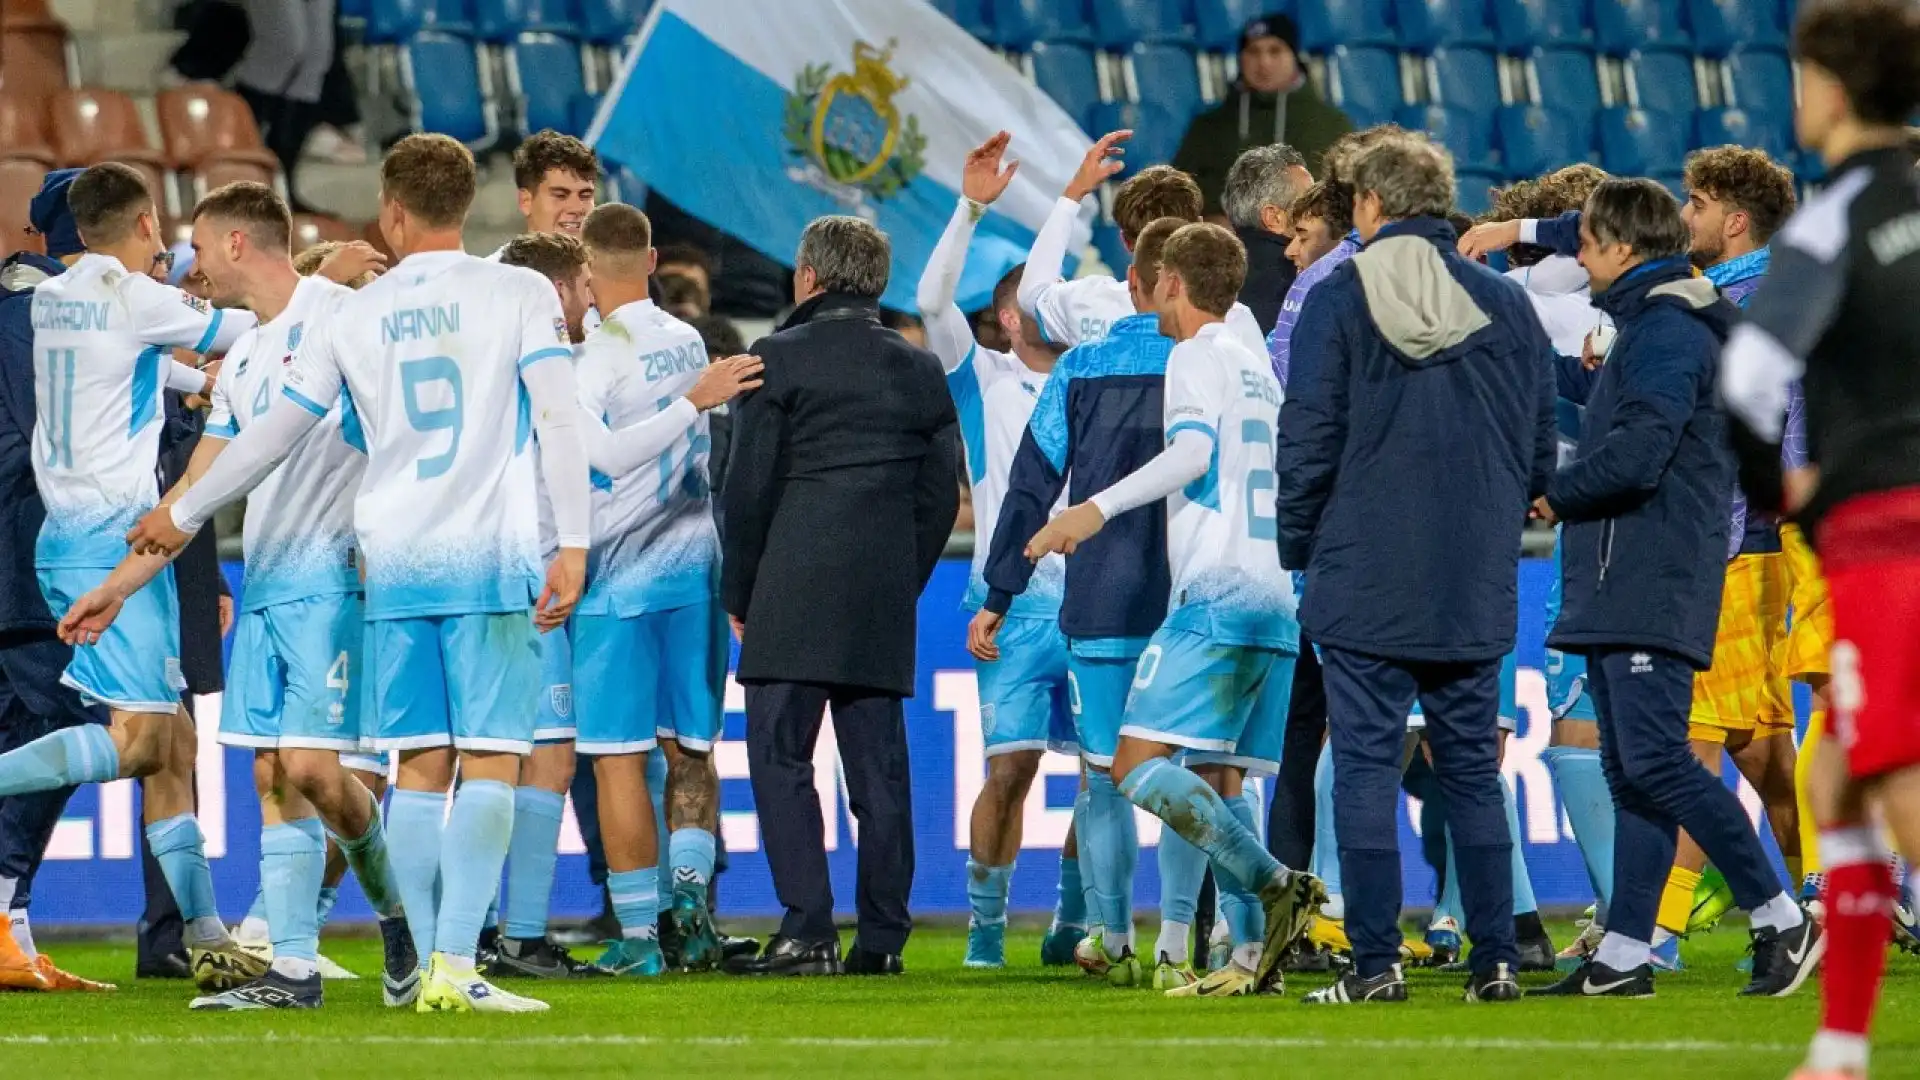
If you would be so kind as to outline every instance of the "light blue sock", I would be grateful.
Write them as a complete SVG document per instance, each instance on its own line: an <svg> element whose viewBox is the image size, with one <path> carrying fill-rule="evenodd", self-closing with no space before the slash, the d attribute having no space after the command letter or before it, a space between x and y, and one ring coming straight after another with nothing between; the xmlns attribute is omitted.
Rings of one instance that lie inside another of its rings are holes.
<svg viewBox="0 0 1920 1080"><path fill-rule="evenodd" d="M1337 902L1342 895L1342 886L1338 845L1336 836L1333 797L1333 768L1329 744L1324 744L1315 770L1315 833L1311 873L1324 883L1331 902Z"/></svg>
<svg viewBox="0 0 1920 1080"><path fill-rule="evenodd" d="M195 817L189 813L147 825L145 831L149 849L160 866L183 919L191 920L218 916L210 870L204 850L204 839Z"/></svg>
<svg viewBox="0 0 1920 1080"><path fill-rule="evenodd" d="M90 723L62 729L28 743L0 756L0 797L51 790L88 783L103 783L119 778L120 763L118 752L106 727Z"/></svg>
<svg viewBox="0 0 1920 1080"><path fill-rule="evenodd" d="M1447 917L1455 920L1457 926L1464 927L1464 911L1458 884L1458 872L1453 839L1450 828L1445 836L1445 879L1441 893L1436 903L1435 918Z"/></svg>
<svg viewBox="0 0 1920 1080"><path fill-rule="evenodd" d="M462 784L454 795L442 845L440 871L443 892L435 934L436 947L447 956L470 959L474 955L491 896L495 895L513 832L515 809L515 788L501 781L471 780Z"/></svg>
<svg viewBox="0 0 1920 1080"><path fill-rule="evenodd" d="M967 863L967 893L972 921L976 924L989 925L1005 923L1008 897L1014 865L988 866L969 859Z"/></svg>
<svg viewBox="0 0 1920 1080"><path fill-rule="evenodd" d="M1165 758L1155 758L1132 769L1122 787L1130 801L1158 817L1205 852L1221 874L1229 874L1250 889L1263 888L1283 869L1249 829L1238 821L1223 799L1197 775Z"/></svg>
<svg viewBox="0 0 1920 1080"><path fill-rule="evenodd" d="M1074 823L1077 842L1075 863L1082 885L1082 916L1094 921L1100 917L1100 907L1094 889L1095 876L1093 870L1094 860L1090 854L1087 839L1088 822L1091 797L1089 790L1083 789L1076 794L1074 813Z"/></svg>
<svg viewBox="0 0 1920 1080"><path fill-rule="evenodd" d="M1604 910L1610 901L1613 885L1615 809L1598 750L1551 745L1542 752L1571 825L1600 908Z"/></svg>
<svg viewBox="0 0 1920 1080"><path fill-rule="evenodd" d="M1208 857L1204 852L1171 830L1163 830L1158 845L1157 858L1160 877L1160 915L1162 920L1191 925L1194 920L1200 891L1208 866Z"/></svg>
<svg viewBox="0 0 1920 1080"><path fill-rule="evenodd" d="M244 918L245 921L258 920L264 923L267 917L264 859L263 861L261 883L251 904Z"/></svg>
<svg viewBox="0 0 1920 1080"><path fill-rule="evenodd" d="M633 939L657 939L660 899L658 870L652 866L632 871L608 873L607 884L616 916L621 925L623 937Z"/></svg>
<svg viewBox="0 0 1920 1080"><path fill-rule="evenodd" d="M338 888L323 885L319 892L316 914L316 923L319 928L324 929L337 902L338 896Z"/></svg>
<svg viewBox="0 0 1920 1080"><path fill-rule="evenodd" d="M1520 830L1515 791L1510 781L1503 775L1501 779L1507 821L1512 843L1511 859L1514 897L1513 912L1517 916L1538 912L1538 905L1523 852L1523 837Z"/></svg>
<svg viewBox="0 0 1920 1080"><path fill-rule="evenodd" d="M267 827L262 833L262 870L267 909L266 915L276 960L282 958L312 962L318 957L318 895L325 862L324 841L316 818Z"/></svg>
<svg viewBox="0 0 1920 1080"><path fill-rule="evenodd" d="M648 752L646 779L649 799L652 805L656 830L657 862L655 869L659 879L657 889L659 896L670 895L674 884L671 861L665 856L669 853L671 842L665 805L665 798L669 768L664 752L657 747Z"/></svg>
<svg viewBox="0 0 1920 1080"><path fill-rule="evenodd" d="M703 828L690 827L673 831L670 835L667 848L675 889L690 888L702 899L706 897L708 885L713 875L718 843L713 833Z"/></svg>
<svg viewBox="0 0 1920 1080"><path fill-rule="evenodd" d="M1264 938L1265 922L1264 910L1257 896L1232 874L1224 869L1216 867L1216 886L1222 920L1227 924L1232 945L1239 946L1262 942ZM1258 801L1250 789L1243 789L1242 798L1224 800L1234 818L1251 831L1255 830L1262 817L1259 813Z"/></svg>
<svg viewBox="0 0 1920 1080"><path fill-rule="evenodd" d="M365 833L357 838L335 837L369 904L379 918L389 918L400 913L401 902L387 846L385 829L382 823L378 802L373 805L369 825Z"/></svg>
<svg viewBox="0 0 1920 1080"><path fill-rule="evenodd" d="M1115 787L1109 773L1093 770L1089 776L1089 801L1085 831L1080 835L1081 850L1091 855L1092 885L1106 939L1118 943L1130 943L1132 930L1132 887L1138 860L1138 837L1131 804Z"/></svg>
<svg viewBox="0 0 1920 1080"><path fill-rule="evenodd" d="M1062 857L1060 861L1056 905L1052 924L1057 927L1067 926L1084 927L1088 915L1079 857L1077 849L1073 858Z"/></svg>
<svg viewBox="0 0 1920 1080"><path fill-rule="evenodd" d="M543 939L547 932L548 914L558 856L557 847L565 806L565 796L533 787L518 787L514 793L514 815L508 853L504 935L524 939Z"/></svg>
<svg viewBox="0 0 1920 1080"><path fill-rule="evenodd" d="M389 805L386 828L393 840L389 848L394 880L423 969L436 949L436 930L439 906L440 870L448 796L443 792L435 792L394 789Z"/></svg>

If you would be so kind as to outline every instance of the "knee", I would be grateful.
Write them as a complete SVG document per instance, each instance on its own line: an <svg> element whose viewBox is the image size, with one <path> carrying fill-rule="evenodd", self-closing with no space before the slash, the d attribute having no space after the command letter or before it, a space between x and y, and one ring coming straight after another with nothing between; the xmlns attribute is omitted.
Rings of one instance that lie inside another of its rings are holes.
<svg viewBox="0 0 1920 1080"><path fill-rule="evenodd" d="M287 755L284 762L286 782L311 800L324 795L341 777L341 770L338 765L327 761L322 753L305 752Z"/></svg>
<svg viewBox="0 0 1920 1080"><path fill-rule="evenodd" d="M166 768L172 757L171 739L164 723L150 722L129 728L128 737L120 752L122 776L142 779L159 774Z"/></svg>

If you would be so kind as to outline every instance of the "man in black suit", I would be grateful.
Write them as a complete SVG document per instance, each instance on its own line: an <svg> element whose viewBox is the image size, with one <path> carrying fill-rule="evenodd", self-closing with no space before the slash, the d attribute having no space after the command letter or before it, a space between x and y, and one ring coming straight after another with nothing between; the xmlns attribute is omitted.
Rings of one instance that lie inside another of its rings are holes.
<svg viewBox="0 0 1920 1080"><path fill-rule="evenodd" d="M736 677L746 686L750 773L767 856L786 918L762 955L732 969L757 974L836 974L843 971L811 759L825 708L831 707L859 842L857 935L843 969L852 974L896 974L911 925L907 904L913 875L913 827L902 699L914 693L916 603L944 548L957 513L958 424L940 362L879 323L878 299L887 286L891 255L886 234L859 218L836 216L816 220L803 232L794 273L798 307L779 331L753 348L766 364L764 386L738 401L724 501L722 600L743 645Z"/></svg>

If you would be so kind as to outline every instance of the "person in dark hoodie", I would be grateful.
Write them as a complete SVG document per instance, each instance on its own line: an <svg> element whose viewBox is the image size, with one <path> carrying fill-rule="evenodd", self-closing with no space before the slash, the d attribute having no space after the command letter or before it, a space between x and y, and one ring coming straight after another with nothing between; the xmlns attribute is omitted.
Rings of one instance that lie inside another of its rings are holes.
<svg viewBox="0 0 1920 1080"><path fill-rule="evenodd" d="M1277 452L1278 540L1283 566L1306 569L1301 630L1321 648L1333 760L1335 824L1355 968L1307 1000L1321 1004L1407 1000L1400 965L1399 798L1407 717L1416 700L1422 707L1437 780L1447 799L1471 954L1467 1000L1504 1001L1519 998L1510 841L1499 774L1500 670L1516 639L1520 534L1530 500L1545 491L1556 460L1550 345L1520 286L1454 253L1454 178L1449 156L1423 134L1399 133L1378 141L1353 162L1354 221L1365 247L1309 294L1296 327L1291 380L1281 412ZM1383 528L1381 522L1446 522L1444 537L1424 528Z"/></svg>
<svg viewBox="0 0 1920 1080"><path fill-rule="evenodd" d="M1616 178L1595 188L1580 219L1580 261L1589 273L1595 304L1615 321L1617 334L1589 388L1577 453L1535 507L1541 519L1562 523L1563 606L1548 645L1585 656L1599 725L1602 761L1615 804L1614 887L1606 934L1595 953L1562 982L1540 993L1556 996L1648 997L1653 991L1650 951L1659 899L1681 827L1709 854L1752 919L1754 972L1742 995L1785 996L1798 988L1818 962L1824 945L1819 929L1782 889L1738 800L1691 752L1686 738L1695 673L1711 665L1726 564L1734 475L1725 417L1714 400L1718 356L1738 313L1708 279L1694 277L1688 260L1689 230L1672 195L1654 180ZM1532 237L1557 247L1543 222Z"/></svg>
<svg viewBox="0 0 1920 1080"><path fill-rule="evenodd" d="M1227 219L1247 252L1248 268L1237 300L1251 310L1263 336L1272 332L1282 303L1298 272L1286 253L1293 235L1289 207L1313 181L1299 152L1284 143L1250 149L1239 156L1229 172L1221 199Z"/></svg>
<svg viewBox="0 0 1920 1080"><path fill-rule="evenodd" d="M1193 117L1171 164L1196 178L1204 195L1206 214L1220 214L1230 167L1249 148L1283 143L1296 149L1316 176L1320 173L1320 157L1333 142L1354 128L1346 114L1321 98L1309 81L1298 53L1298 30L1292 18L1281 13L1251 19L1240 34L1239 77L1232 91L1220 105Z"/></svg>

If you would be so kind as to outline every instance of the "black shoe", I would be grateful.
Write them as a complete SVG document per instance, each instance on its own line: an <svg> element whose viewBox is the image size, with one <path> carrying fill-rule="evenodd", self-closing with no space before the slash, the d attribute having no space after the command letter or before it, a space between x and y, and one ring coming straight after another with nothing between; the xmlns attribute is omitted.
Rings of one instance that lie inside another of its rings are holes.
<svg viewBox="0 0 1920 1080"><path fill-rule="evenodd" d="M866 950L856 941L847 953L844 962L844 973L848 975L900 975L905 973L901 954Z"/></svg>
<svg viewBox="0 0 1920 1080"><path fill-rule="evenodd" d="M1488 973L1471 975L1466 984L1464 1000L1468 1002L1508 1002L1520 1000L1522 993L1511 969L1507 963L1498 963Z"/></svg>
<svg viewBox="0 0 1920 1080"><path fill-rule="evenodd" d="M265 974L236 988L219 993L194 999L189 1006L194 1011L249 1011L303 1009L318 1009L323 1003L323 982L317 971L304 979L291 979L270 968Z"/></svg>
<svg viewBox="0 0 1920 1080"><path fill-rule="evenodd" d="M680 929L673 917L670 906L658 914L656 927L657 939L668 970L681 970L684 964L684 944Z"/></svg>
<svg viewBox="0 0 1920 1080"><path fill-rule="evenodd" d="M1547 996L1638 998L1654 997L1653 967L1649 962L1628 971L1617 970L1590 958L1560 982L1547 987L1528 991L1526 996L1534 997Z"/></svg>
<svg viewBox="0 0 1920 1080"><path fill-rule="evenodd" d="M759 939L752 937L737 937L721 933L720 938L723 961L731 961L740 957L749 957L757 954L762 947Z"/></svg>
<svg viewBox="0 0 1920 1080"><path fill-rule="evenodd" d="M1408 991L1399 965L1394 965L1386 971L1370 979L1358 976L1356 972L1350 970L1340 976L1333 984L1305 995L1302 999L1302 1003L1320 1005L1380 1002L1385 1003L1405 1003L1408 998Z"/></svg>
<svg viewBox="0 0 1920 1080"><path fill-rule="evenodd" d="M838 975L844 973L837 940L830 939L811 943L792 938L776 935L758 957L739 959L728 964L725 969L729 974L750 975Z"/></svg>
<svg viewBox="0 0 1920 1080"><path fill-rule="evenodd" d="M1753 932L1749 950L1754 955L1751 982L1739 992L1741 996L1786 997L1796 992L1816 968L1827 946L1824 933L1812 917L1806 917L1798 927L1784 932L1769 928Z"/></svg>
<svg viewBox="0 0 1920 1080"><path fill-rule="evenodd" d="M400 1007L412 1004L418 997L420 975L418 957L409 927L404 916L396 916L379 921L383 947L383 1001L389 1007Z"/></svg>
<svg viewBox="0 0 1920 1080"><path fill-rule="evenodd" d="M1543 933L1537 936L1523 937L1518 941L1519 961L1516 969L1523 974L1556 971L1556 951L1552 940Z"/></svg>
<svg viewBox="0 0 1920 1080"><path fill-rule="evenodd" d="M1331 953L1316 947L1306 940L1302 939L1291 944L1283 954L1279 970L1286 973L1326 973L1333 969Z"/></svg>
<svg viewBox="0 0 1920 1080"><path fill-rule="evenodd" d="M145 957L139 960L136 969L136 978L143 979L184 980L192 978L192 969L186 953L183 949L179 952Z"/></svg>
<svg viewBox="0 0 1920 1080"><path fill-rule="evenodd" d="M497 954L491 965L495 977L551 979L582 978L604 976L605 972L591 964L575 958L564 948L543 937L530 939L501 937Z"/></svg>

